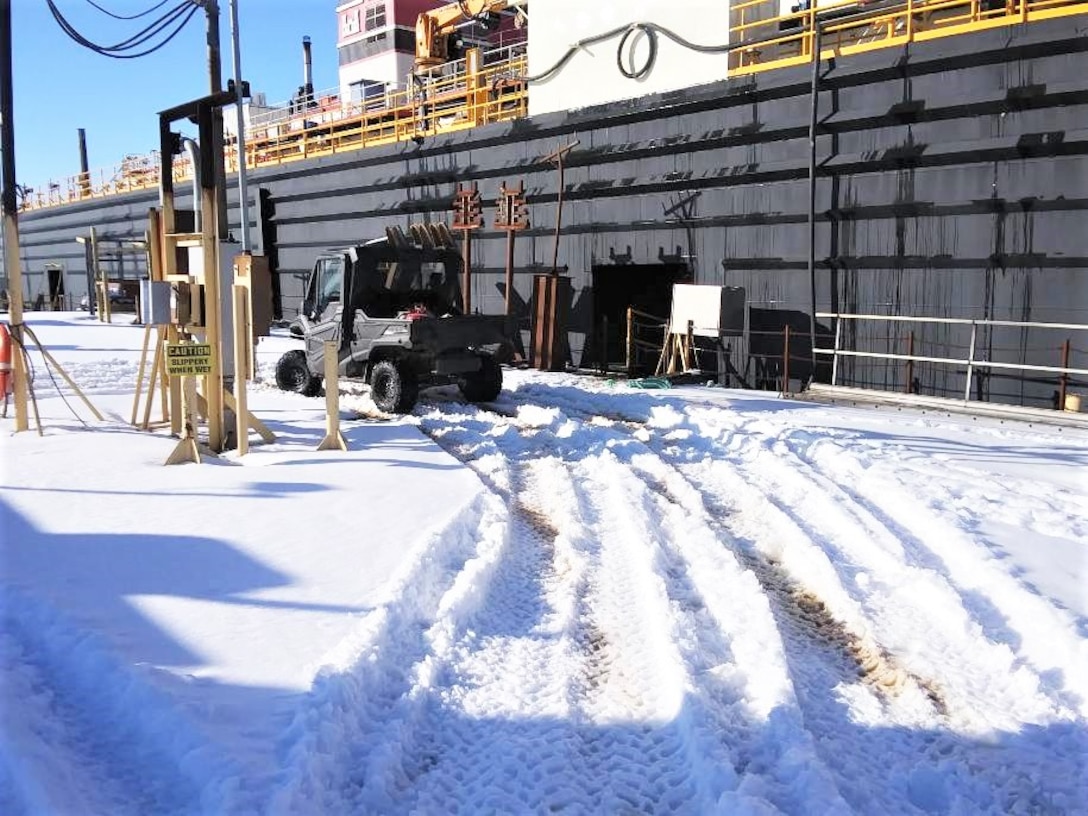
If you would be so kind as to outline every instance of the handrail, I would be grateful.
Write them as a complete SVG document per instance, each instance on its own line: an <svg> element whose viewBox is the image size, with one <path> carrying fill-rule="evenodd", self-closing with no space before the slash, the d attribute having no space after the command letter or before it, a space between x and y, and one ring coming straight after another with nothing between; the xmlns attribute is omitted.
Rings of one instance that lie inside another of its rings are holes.
<svg viewBox="0 0 1088 816"><path fill-rule="evenodd" d="M831 386L837 385L840 357L906 361L910 367L915 361L965 367L966 380L963 400L970 401L974 370L979 368L1059 374L1061 382L1059 403L1064 403L1066 381L1070 375L1088 375L1088 369L1068 365L1069 345L1064 344L1061 365L1047 365L1006 362L976 357L979 327L1032 328L1046 330L1081 331L1088 332L1088 324L958 318L921 317L896 315L882 315L829 312L817 312L816 317L835 321L833 348L813 347L814 354L832 357ZM842 322L850 320L863 321L971 326L968 356L962 358L917 354L913 352L913 341L908 353L865 351L842 348Z"/></svg>
<svg viewBox="0 0 1088 816"><path fill-rule="evenodd" d="M262 150L247 143L247 164L255 168L335 152L397 141L526 116L528 108L524 77L527 70L526 43L522 41L483 52L477 82L470 78L463 60L443 66L442 76L429 76L431 111L422 111L416 88L386 90L379 105L371 101L345 102L336 90L314 92L315 107L293 112L290 104L278 106L276 111L256 114L247 129L247 142L265 142ZM840 56L1003 26L1088 13L1088 0L892 0L888 2L861 0L802 0L811 7L780 14L779 0L741 0L730 7L730 41L739 45L727 56L730 77L812 62L815 22L820 23L821 56ZM44 189L25 195L20 207L31 210L158 186L158 160L153 155L130 158L115 167L48 181ZM188 168L177 159L174 164L175 182L188 178ZM236 148L227 146L227 165L237 167ZM495 87L504 81L515 86L504 95ZM484 96L502 96L501 104L488 104ZM433 122L437 114L448 121Z"/></svg>
<svg viewBox="0 0 1088 816"><path fill-rule="evenodd" d="M801 0L786 14L780 13L779 0L743 0L730 7L730 41L741 46L730 53L730 76L743 75L811 61L815 24L820 22L822 55L839 57L903 44L1040 20L1085 13L1088 5L1084 0L889 0L885 2L865 0Z"/></svg>
<svg viewBox="0 0 1088 816"><path fill-rule="evenodd" d="M481 53L479 70L469 73L465 59L455 61L443 74L424 78L425 99L419 88L394 90L383 95L380 106L366 100L343 106L327 92L310 96L319 104L275 120L259 118L247 127L246 159L249 169L277 165L291 161L453 131L527 116L527 93L521 78L528 72L525 43L514 43ZM147 154L126 157L119 165L48 182L44 189L30 190L21 203L22 210L32 210L159 187L158 151ZM188 157L174 157L172 174L176 184L192 177ZM238 167L237 142L229 136L224 155L228 173Z"/></svg>

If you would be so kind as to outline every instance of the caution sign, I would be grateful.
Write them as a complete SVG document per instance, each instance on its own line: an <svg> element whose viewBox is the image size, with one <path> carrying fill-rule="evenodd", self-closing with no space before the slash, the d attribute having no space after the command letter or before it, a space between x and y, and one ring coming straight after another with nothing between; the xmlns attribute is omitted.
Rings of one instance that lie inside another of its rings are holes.
<svg viewBox="0 0 1088 816"><path fill-rule="evenodd" d="M205 343L165 343L167 373L171 376L200 376L210 374L212 369L212 345Z"/></svg>

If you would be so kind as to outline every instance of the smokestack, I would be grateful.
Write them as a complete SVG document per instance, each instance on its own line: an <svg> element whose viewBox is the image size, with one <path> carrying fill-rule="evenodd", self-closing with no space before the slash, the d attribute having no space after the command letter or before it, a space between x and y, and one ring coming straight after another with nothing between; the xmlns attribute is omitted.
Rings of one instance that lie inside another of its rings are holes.
<svg viewBox="0 0 1088 816"><path fill-rule="evenodd" d="M302 42L303 46L304 64L304 87L307 94L313 94L312 73L311 44L311 40L309 36L304 36Z"/></svg>
<svg viewBox="0 0 1088 816"><path fill-rule="evenodd" d="M82 198L90 195L90 180L85 128L78 128L78 136L80 168L79 185Z"/></svg>

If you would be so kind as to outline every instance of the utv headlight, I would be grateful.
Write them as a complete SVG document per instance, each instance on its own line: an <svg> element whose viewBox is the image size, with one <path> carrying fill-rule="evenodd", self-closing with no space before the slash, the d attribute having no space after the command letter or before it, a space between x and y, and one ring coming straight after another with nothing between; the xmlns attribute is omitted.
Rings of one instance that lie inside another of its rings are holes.
<svg viewBox="0 0 1088 816"><path fill-rule="evenodd" d="M405 335L409 333L409 327L406 325L390 324L383 332L383 336L398 335Z"/></svg>

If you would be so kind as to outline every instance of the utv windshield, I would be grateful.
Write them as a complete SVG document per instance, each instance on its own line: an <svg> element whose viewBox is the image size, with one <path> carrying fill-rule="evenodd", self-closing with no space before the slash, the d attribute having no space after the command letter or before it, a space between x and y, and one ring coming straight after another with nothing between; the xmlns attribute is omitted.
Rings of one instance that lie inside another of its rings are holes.
<svg viewBox="0 0 1088 816"><path fill-rule="evenodd" d="M365 260L360 258L362 285L353 298L355 306L363 310L369 317L394 318L410 313L417 315L425 314L438 317L460 313L459 265L450 261L423 261L409 252L395 261L384 261L363 266Z"/></svg>

